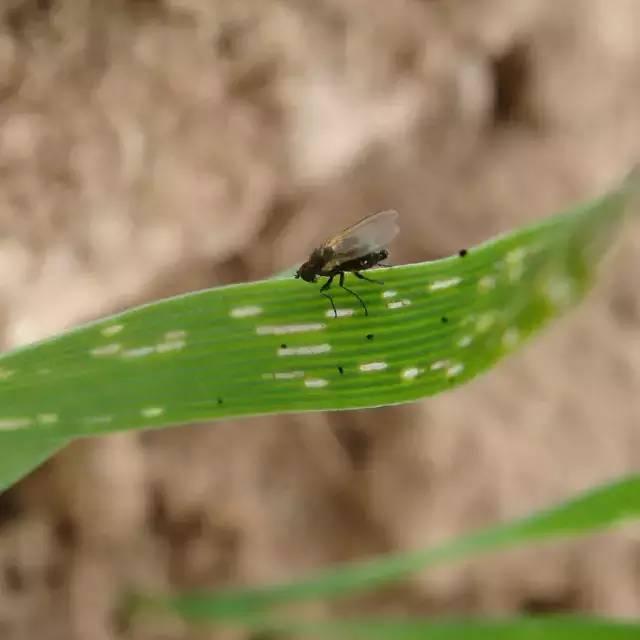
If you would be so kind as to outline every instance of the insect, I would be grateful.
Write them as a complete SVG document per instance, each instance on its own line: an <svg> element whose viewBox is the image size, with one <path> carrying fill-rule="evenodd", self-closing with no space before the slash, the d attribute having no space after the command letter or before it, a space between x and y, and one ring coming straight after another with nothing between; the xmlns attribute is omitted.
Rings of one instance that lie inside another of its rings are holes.
<svg viewBox="0 0 640 640"><path fill-rule="evenodd" d="M325 242L313 251L306 262L301 265L294 276L315 284L318 276L329 278L320 289L320 293L330 301L336 318L337 312L332 296L327 292L336 276L339 277L339 286L356 297L362 306L366 315L368 315L366 304L358 294L344 285L345 273L352 272L357 278L383 285L383 282L366 277L361 272L381 264L388 256L387 246L398 232L398 213L393 210L386 210L366 217Z"/></svg>

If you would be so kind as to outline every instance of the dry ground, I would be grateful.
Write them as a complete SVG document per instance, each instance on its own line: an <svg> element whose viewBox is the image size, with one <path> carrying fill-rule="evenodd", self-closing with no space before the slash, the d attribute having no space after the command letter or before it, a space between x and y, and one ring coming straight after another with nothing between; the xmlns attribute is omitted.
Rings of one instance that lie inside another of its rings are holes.
<svg viewBox="0 0 640 640"><path fill-rule="evenodd" d="M369 212L391 206L402 211L403 232L392 257L399 263L440 256L600 191L621 175L640 154L640 4L635 0L390 0L5 0L0 7L0 335L7 348L129 305L186 290L265 276L300 260L318 238ZM5 640L99 640L122 637L111 607L125 586L149 590L270 581L366 554L433 543L463 530L522 514L637 466L640 461L640 297L638 287L640 236L637 225L627 236L591 301L532 346L474 384L413 406L374 412L268 418L79 442L0 498L0 636ZM563 611L578 608L613 614L640 614L640 549L637 536L630 530L589 540L504 556L432 574L358 606L374 611L453 612ZM186 630L161 624L131 628L134 640L191 638Z"/></svg>

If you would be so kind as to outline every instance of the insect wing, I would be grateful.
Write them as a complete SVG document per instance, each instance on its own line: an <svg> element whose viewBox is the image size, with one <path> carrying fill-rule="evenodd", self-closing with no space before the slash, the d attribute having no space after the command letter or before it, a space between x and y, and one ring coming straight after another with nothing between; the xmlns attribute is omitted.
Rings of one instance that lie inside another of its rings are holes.
<svg viewBox="0 0 640 640"><path fill-rule="evenodd" d="M331 249L334 255L332 259L326 268L331 268L349 260L361 257L386 247L393 239L399 230L398 221L398 212L391 210L386 210L367 217L363 219L326 242L323 246Z"/></svg>

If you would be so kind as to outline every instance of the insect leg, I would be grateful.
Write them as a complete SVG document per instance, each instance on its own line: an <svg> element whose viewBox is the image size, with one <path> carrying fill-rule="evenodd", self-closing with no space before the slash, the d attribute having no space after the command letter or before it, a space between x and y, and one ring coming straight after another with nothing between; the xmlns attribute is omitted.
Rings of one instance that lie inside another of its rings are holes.
<svg viewBox="0 0 640 640"><path fill-rule="evenodd" d="M379 280L371 279L365 276L361 273L357 271L353 271L354 275L358 278L364 280L374 283L382 285L384 284L384 282Z"/></svg>
<svg viewBox="0 0 640 640"><path fill-rule="evenodd" d="M362 306L365 312L365 315L368 316L368 310L365 303L359 295L354 291L350 289L344 285L344 272L340 272L339 286L348 292L356 297Z"/></svg>
<svg viewBox="0 0 640 640"><path fill-rule="evenodd" d="M320 289L320 292L323 292L330 288L330 287L335 276L333 275L328 277L328 280L324 283Z"/></svg>
<svg viewBox="0 0 640 640"><path fill-rule="evenodd" d="M334 303L333 298L330 294L324 292L330 287L335 276L330 276L327 281L320 289L320 293L330 301L332 308L334 312L334 317L337 318L337 310Z"/></svg>
<svg viewBox="0 0 640 640"><path fill-rule="evenodd" d="M334 317L337 318L337 310L335 304L331 295L323 292L320 293L329 300L332 307L334 313Z"/></svg>

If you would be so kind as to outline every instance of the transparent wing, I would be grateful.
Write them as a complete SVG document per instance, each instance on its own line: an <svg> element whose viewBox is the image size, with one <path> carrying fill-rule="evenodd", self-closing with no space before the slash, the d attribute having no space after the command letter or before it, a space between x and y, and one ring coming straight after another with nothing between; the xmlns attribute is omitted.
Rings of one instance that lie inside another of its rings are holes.
<svg viewBox="0 0 640 640"><path fill-rule="evenodd" d="M399 213L394 210L386 210L369 216L349 227L339 234L324 243L322 247L329 247L333 252L334 256L331 261L333 265L366 255L381 249L387 247L399 231L398 221Z"/></svg>

